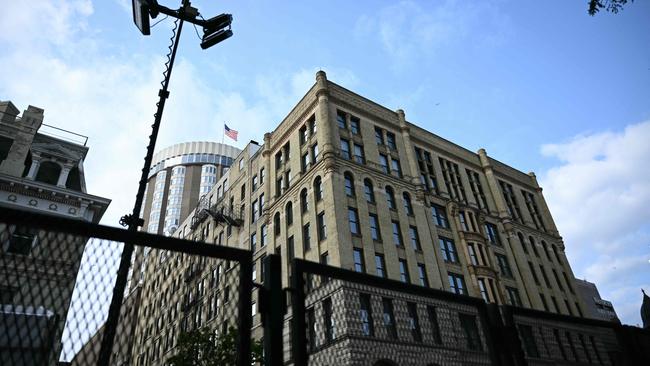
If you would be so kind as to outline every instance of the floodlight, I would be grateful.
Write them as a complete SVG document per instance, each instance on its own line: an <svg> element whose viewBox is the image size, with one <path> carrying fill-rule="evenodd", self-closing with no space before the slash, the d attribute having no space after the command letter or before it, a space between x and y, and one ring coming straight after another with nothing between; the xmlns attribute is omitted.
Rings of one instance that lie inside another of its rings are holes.
<svg viewBox="0 0 650 366"><path fill-rule="evenodd" d="M200 46L202 49L206 49L226 39L231 37L234 33L229 29L223 29L215 33L208 35L204 35L203 40Z"/></svg>
<svg viewBox="0 0 650 366"><path fill-rule="evenodd" d="M150 8L148 0L132 0L132 4L133 18L135 24L143 35L150 35L150 31L149 12Z"/></svg>
<svg viewBox="0 0 650 366"><path fill-rule="evenodd" d="M213 33L219 30L231 25L233 19L231 14L221 14L206 20L203 26L204 33L207 34Z"/></svg>

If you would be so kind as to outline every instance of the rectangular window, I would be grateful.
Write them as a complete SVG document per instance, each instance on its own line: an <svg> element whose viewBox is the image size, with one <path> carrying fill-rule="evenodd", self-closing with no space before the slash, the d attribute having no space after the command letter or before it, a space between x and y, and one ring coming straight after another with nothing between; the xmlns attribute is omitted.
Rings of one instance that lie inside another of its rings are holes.
<svg viewBox="0 0 650 366"><path fill-rule="evenodd" d="M325 214L324 212L320 212L317 216L318 232L318 237L319 241L326 239L326 231Z"/></svg>
<svg viewBox="0 0 650 366"><path fill-rule="evenodd" d="M554 269L552 269L552 272L554 276L556 282L560 291L564 292L565 291L561 281L558 275L556 270Z"/></svg>
<svg viewBox="0 0 650 366"><path fill-rule="evenodd" d="M543 306L545 311L550 311L548 305L548 304L545 297L543 293L540 293L539 295Z"/></svg>
<svg viewBox="0 0 650 366"><path fill-rule="evenodd" d="M526 205L535 226L537 230L546 231L546 229L539 210L535 201L535 197L532 193L522 190L520 190L525 200Z"/></svg>
<svg viewBox="0 0 650 366"><path fill-rule="evenodd" d="M360 318L362 326L362 333L366 336L374 336L374 327L372 315L371 302L371 296L368 294L360 293Z"/></svg>
<svg viewBox="0 0 650 366"><path fill-rule="evenodd" d="M378 127L375 127L375 137L377 145L384 145L383 130Z"/></svg>
<svg viewBox="0 0 650 366"><path fill-rule="evenodd" d="M263 247L266 245L267 241L267 239L268 229L266 224L263 224L261 227L261 237L260 246Z"/></svg>
<svg viewBox="0 0 650 366"><path fill-rule="evenodd" d="M563 360L567 360L567 357L565 349L562 341L561 336L558 329L553 329L553 334L563 359Z"/></svg>
<svg viewBox="0 0 650 366"><path fill-rule="evenodd" d="M475 247L477 244L473 243L469 242L471 243L468 243L468 253L470 258L470 262L471 264L476 266L480 264L479 263L477 253Z"/></svg>
<svg viewBox="0 0 650 366"><path fill-rule="evenodd" d="M545 283L548 288L551 288L551 285L544 268L543 265L539 265L540 270L544 279Z"/></svg>
<svg viewBox="0 0 650 366"><path fill-rule="evenodd" d="M480 209L485 210L487 209L487 201L480 181L478 173L475 172L468 169L466 171L470 185L475 201Z"/></svg>
<svg viewBox="0 0 650 366"><path fill-rule="evenodd" d="M305 252L309 250L310 250L311 244L310 227L310 223L307 223L303 225L302 233L303 235L303 247Z"/></svg>
<svg viewBox="0 0 650 366"><path fill-rule="evenodd" d="M533 332L532 326L520 324L518 326L519 333L524 347L523 347L528 357L537 358L539 357L539 353Z"/></svg>
<svg viewBox="0 0 650 366"><path fill-rule="evenodd" d="M255 252L256 248L256 241L257 243L256 237L257 239L256 233L254 233L251 235L250 242L251 251Z"/></svg>
<svg viewBox="0 0 650 366"><path fill-rule="evenodd" d="M353 250L354 268L356 272L365 273L365 268L363 256L363 250L359 248L354 248Z"/></svg>
<svg viewBox="0 0 650 366"><path fill-rule="evenodd" d="M352 116L350 118L350 129L352 133L352 134L356 135L360 134L360 122L359 118Z"/></svg>
<svg viewBox="0 0 650 366"><path fill-rule="evenodd" d="M260 175L259 182L261 184L265 183L264 182L265 176L265 169L262 167L260 170L259 177Z"/></svg>
<svg viewBox="0 0 650 366"><path fill-rule="evenodd" d="M420 327L419 320L417 312L417 307L416 303L408 302L407 301L408 319L408 325L413 341L418 342L422 342L422 335Z"/></svg>
<svg viewBox="0 0 650 366"><path fill-rule="evenodd" d="M302 126L299 131L299 135L300 145L302 146L307 140L308 139L307 130L306 126Z"/></svg>
<svg viewBox="0 0 650 366"><path fill-rule="evenodd" d="M399 222L395 221L392 221L393 239L394 242L396 246L403 246L403 244Z"/></svg>
<svg viewBox="0 0 650 366"><path fill-rule="evenodd" d="M328 298L323 301L323 319L325 326L325 341L329 342L333 341L336 335L335 332L335 323L332 310L332 302L331 298Z"/></svg>
<svg viewBox="0 0 650 366"><path fill-rule="evenodd" d="M501 246L498 230L496 226L496 225L489 223L485 223L485 229L487 238L490 244Z"/></svg>
<svg viewBox="0 0 650 366"><path fill-rule="evenodd" d="M365 155L364 151L363 146L355 143L353 147L354 147L354 159L357 163L361 164L365 164Z"/></svg>
<svg viewBox="0 0 650 366"><path fill-rule="evenodd" d="M338 127L342 129L346 129L347 127L346 120L346 116L344 112L338 111L337 112L336 118Z"/></svg>
<svg viewBox="0 0 650 366"><path fill-rule="evenodd" d="M453 292L457 294L461 294L465 295L467 294L466 289L464 278L462 275L451 272L448 272L448 280L450 285L450 289L452 293Z"/></svg>
<svg viewBox="0 0 650 366"><path fill-rule="evenodd" d="M312 136L316 134L317 130L317 128L315 118L313 115L308 122L309 123L310 135Z"/></svg>
<svg viewBox="0 0 650 366"><path fill-rule="evenodd" d="M433 204L431 208L432 216L435 224L440 227L447 229L449 229L449 222L447 217L446 210L444 207L437 205Z"/></svg>
<svg viewBox="0 0 650 366"><path fill-rule="evenodd" d="M480 291L481 296L486 302L490 302L490 297L485 283L485 279L481 278L478 278L479 291Z"/></svg>
<svg viewBox="0 0 650 366"><path fill-rule="evenodd" d="M387 146L392 150L397 150L396 145L396 141L395 136L394 134L390 132L386 132L386 138Z"/></svg>
<svg viewBox="0 0 650 366"><path fill-rule="evenodd" d="M375 254L376 274L380 277L386 277L385 268L385 263L384 256L381 254Z"/></svg>
<svg viewBox="0 0 650 366"><path fill-rule="evenodd" d="M513 278L513 274L506 256L497 253L495 256L497 260L502 276L509 278Z"/></svg>
<svg viewBox="0 0 650 366"><path fill-rule="evenodd" d="M539 286L540 284L540 282L534 267L533 263L530 261L528 261L528 263L531 273L536 284L537 285Z"/></svg>
<svg viewBox="0 0 650 366"><path fill-rule="evenodd" d="M425 265L421 263L418 263L417 266L418 270L419 282L421 286L429 287L428 278L426 272Z"/></svg>
<svg viewBox="0 0 650 366"><path fill-rule="evenodd" d="M350 144L348 140L344 139L340 139L340 141L341 157L347 160L351 160L350 148Z"/></svg>
<svg viewBox="0 0 650 366"><path fill-rule="evenodd" d="M307 317L308 335L307 339L308 345L308 351L313 352L316 348L316 329L315 312L314 307L307 309Z"/></svg>
<svg viewBox="0 0 650 366"><path fill-rule="evenodd" d="M451 199L465 203L467 202L467 200L463 184L460 175L458 165L442 158L438 158L442 169L443 177L446 187Z"/></svg>
<svg viewBox="0 0 650 366"><path fill-rule="evenodd" d="M258 183L258 176L256 175L254 175L252 179L252 191L255 191L257 189Z"/></svg>
<svg viewBox="0 0 650 366"><path fill-rule="evenodd" d="M405 259L399 259L400 281L407 283L411 282L410 281L407 263Z"/></svg>
<svg viewBox="0 0 650 366"><path fill-rule="evenodd" d="M509 184L503 181L499 181L508 212L515 221L523 224L523 221L520 209L515 196L512 185Z"/></svg>
<svg viewBox="0 0 650 366"><path fill-rule="evenodd" d="M400 164L399 160L392 158L391 161L391 166L392 174L396 176L401 178L402 176L401 164Z"/></svg>
<svg viewBox="0 0 650 366"><path fill-rule="evenodd" d="M413 226L409 226L409 233L410 239L413 249L417 251L421 251L421 247L418 234L417 227Z"/></svg>
<svg viewBox="0 0 650 366"><path fill-rule="evenodd" d="M303 173L307 171L310 163L309 157L309 153L306 153L302 155L301 160L301 172L303 172Z"/></svg>
<svg viewBox="0 0 650 366"><path fill-rule="evenodd" d="M443 258L445 262L452 263L458 263L458 257L455 245L453 240L445 237L439 237L439 244L442 252Z"/></svg>
<svg viewBox="0 0 650 366"><path fill-rule="evenodd" d="M388 160L387 156L383 154L379 154L379 163L383 172L387 174L389 174Z"/></svg>
<svg viewBox="0 0 650 366"><path fill-rule="evenodd" d="M315 144L311 147L312 163L312 164L316 164L318 160L318 146L319 145Z"/></svg>
<svg viewBox="0 0 650 366"><path fill-rule="evenodd" d="M369 216L369 223L371 235L371 238L375 241L380 241L381 237L378 219L377 215L371 214Z"/></svg>
<svg viewBox="0 0 650 366"><path fill-rule="evenodd" d="M510 305L521 307L522 307L522 305L520 297L517 289L512 287L506 286L506 292L508 297L508 301Z"/></svg>
<svg viewBox="0 0 650 366"><path fill-rule="evenodd" d="M392 339L396 339L398 338L394 315L393 308L392 300L388 298L382 298L383 316L383 324L387 331L390 338Z"/></svg>
<svg viewBox="0 0 650 366"><path fill-rule="evenodd" d="M481 351L483 350L477 324L476 316L467 314L459 313L459 318L460 322L465 334L466 338L466 344L468 349Z"/></svg>
<svg viewBox="0 0 650 366"><path fill-rule="evenodd" d="M348 209L348 215L350 230L353 235L360 235L360 230L358 214L357 209L350 207Z"/></svg>
<svg viewBox="0 0 650 366"><path fill-rule="evenodd" d="M434 341L437 344L442 344L442 339L437 314L436 308L432 306L427 306L427 313Z"/></svg>
<svg viewBox="0 0 650 366"><path fill-rule="evenodd" d="M256 200L252 202L251 209L251 217L252 223L255 223L258 217L258 201Z"/></svg>

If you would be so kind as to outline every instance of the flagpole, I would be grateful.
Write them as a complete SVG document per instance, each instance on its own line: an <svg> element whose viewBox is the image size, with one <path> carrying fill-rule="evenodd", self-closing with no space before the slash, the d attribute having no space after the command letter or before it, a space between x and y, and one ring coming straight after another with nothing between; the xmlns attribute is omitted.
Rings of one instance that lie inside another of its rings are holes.
<svg viewBox="0 0 650 366"><path fill-rule="evenodd" d="M224 144L225 132L225 122L224 120L223 125L224 125L222 129L222 145Z"/></svg>

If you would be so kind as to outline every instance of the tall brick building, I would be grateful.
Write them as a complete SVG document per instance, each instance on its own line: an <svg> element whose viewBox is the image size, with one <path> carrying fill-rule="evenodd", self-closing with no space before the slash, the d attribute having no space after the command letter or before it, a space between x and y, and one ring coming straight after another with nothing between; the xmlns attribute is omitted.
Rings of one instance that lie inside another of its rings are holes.
<svg viewBox="0 0 650 366"><path fill-rule="evenodd" d="M231 213L234 225L221 224L197 211L178 226L176 236L253 250L257 265L252 278L259 283L261 258L273 253L282 255L283 286L290 286L290 260L298 258L479 298L493 304L507 304L561 314L583 316L584 305L575 291L575 279L564 252L565 248L534 174L524 173L488 156L484 148L473 153L406 120L404 110L392 111L327 80L325 72L318 71L315 84L272 132L265 134L262 146L252 141L234 160L231 169L219 180L202 205ZM132 355L136 365L161 365L173 352L179 331L206 325L219 329L224 323L225 290L218 283L228 264L215 262L197 262L187 256L170 259L158 252L145 263L141 308L135 342L139 353ZM461 340L483 343L481 331L473 331L471 310L461 318L438 306L432 315L420 301L415 306L400 300L390 304L373 293L367 299L341 300L340 307L367 308L366 315L375 312L375 322L390 320L412 326L419 317L423 329L439 317L444 331L444 344L435 342L435 334L425 331L422 336L435 347L446 347L446 356L421 360L432 364L453 359L464 364L488 364L483 346L469 352L455 349ZM385 342L359 348L352 340L339 350L336 360L347 364L399 364L419 350L406 343L393 342L395 350L383 356ZM347 310L314 304L316 321L309 328L327 329L333 313ZM260 318L254 303L254 334L261 337ZM354 360L354 348L367 349L363 360ZM338 323L338 335L350 325ZM324 345L331 334L326 332L325 340L311 340ZM397 337L407 328L394 330ZM190 268L192 277L183 276Z"/></svg>

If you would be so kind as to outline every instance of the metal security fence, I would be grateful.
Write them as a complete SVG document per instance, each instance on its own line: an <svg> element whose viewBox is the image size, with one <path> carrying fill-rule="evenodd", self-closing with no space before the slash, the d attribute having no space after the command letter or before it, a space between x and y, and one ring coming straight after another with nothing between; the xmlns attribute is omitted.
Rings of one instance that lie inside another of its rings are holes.
<svg viewBox="0 0 650 366"><path fill-rule="evenodd" d="M292 262L292 285L291 352L291 360L297 365L442 365L448 364L477 365L491 365L496 364L491 331L486 304L480 299L451 293L297 259Z"/></svg>
<svg viewBox="0 0 650 366"><path fill-rule="evenodd" d="M189 357L201 357L213 348L192 349L197 339L180 335L188 333L203 336L208 333L215 350L214 357L223 357L224 364L251 365L251 327L252 257L249 251L119 229L65 218L6 208L1 208L0 216L0 365L56 365L62 362L77 365L96 365L102 352L109 352L111 365L169 365L172 357L182 351ZM122 304L115 338L111 344L101 346L107 311L113 295L117 266L125 243L130 243L147 251L142 273L145 280L138 284L138 274L134 274L132 284ZM209 329L200 335L196 329Z"/></svg>

